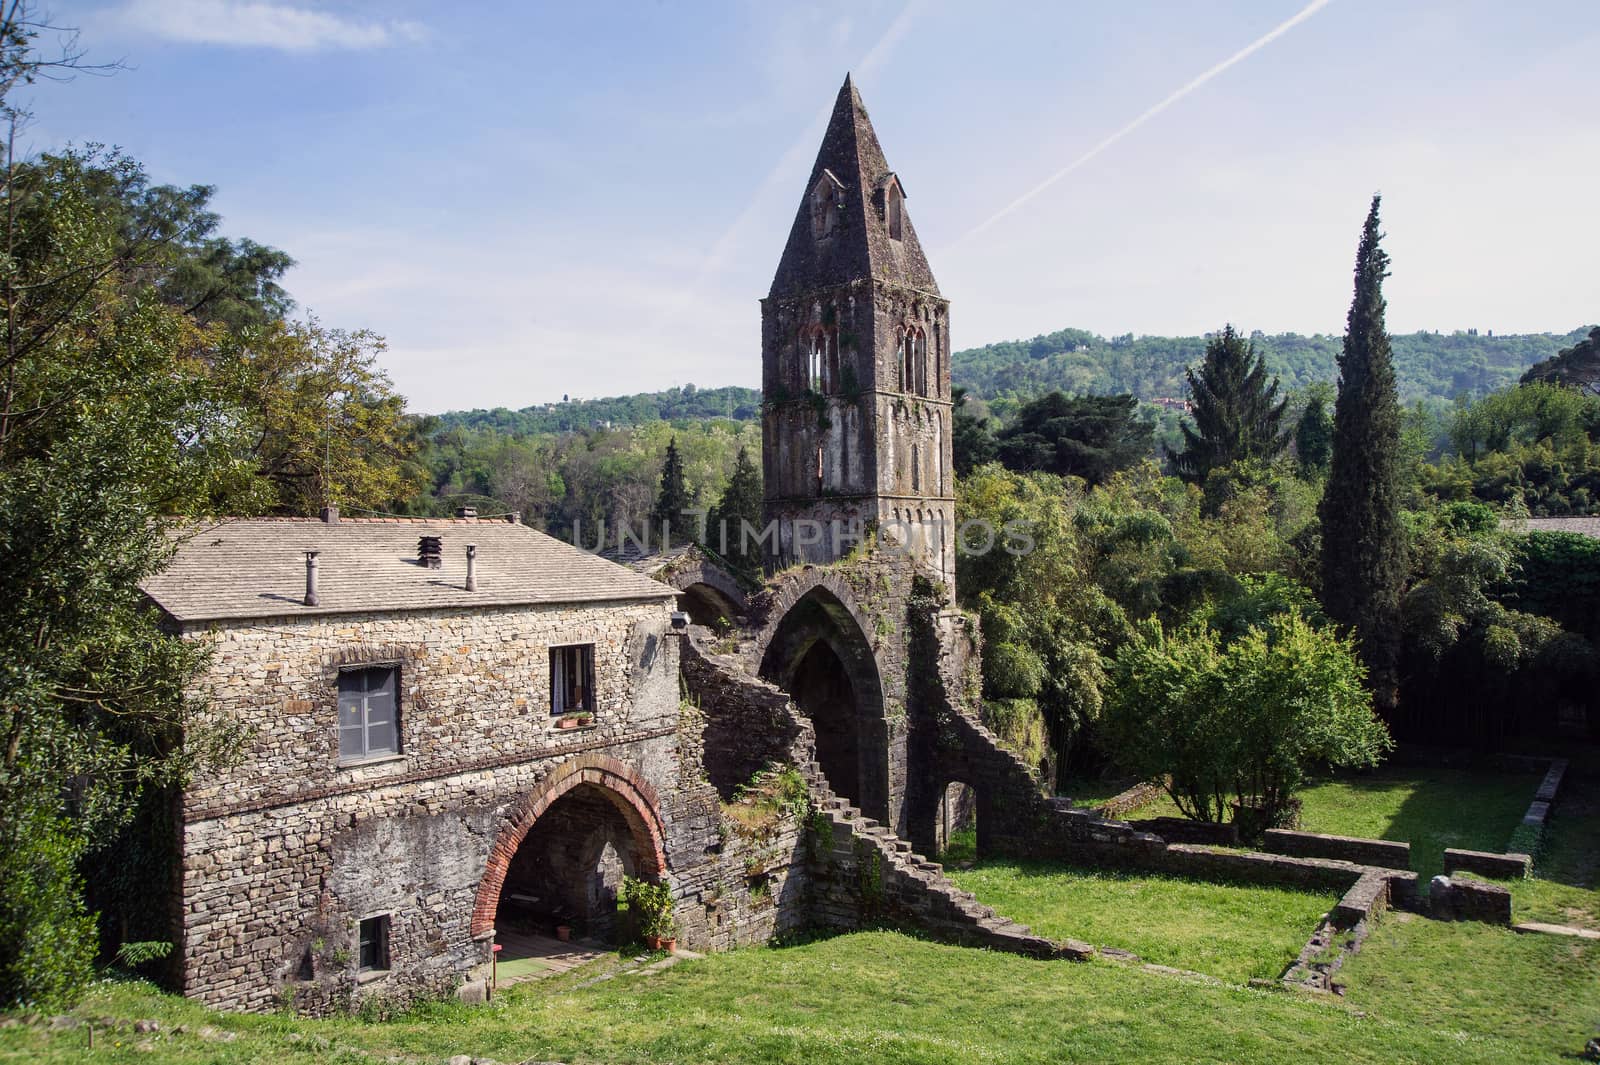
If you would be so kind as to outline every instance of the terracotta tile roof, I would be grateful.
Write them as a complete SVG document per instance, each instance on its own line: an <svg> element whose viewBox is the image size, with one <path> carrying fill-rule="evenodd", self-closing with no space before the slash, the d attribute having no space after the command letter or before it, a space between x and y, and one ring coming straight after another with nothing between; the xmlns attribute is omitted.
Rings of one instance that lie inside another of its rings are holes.
<svg viewBox="0 0 1600 1065"><path fill-rule="evenodd" d="M383 611L666 598L675 594L672 588L523 525L503 521L470 519L344 518L332 524L315 519L229 519L186 529L170 567L142 583L145 594L177 621L358 613ZM305 607L305 551L318 550L319 606ZM418 540L425 535L442 537L443 566L434 570L418 563ZM465 591L465 547L476 544L476 592Z"/></svg>
<svg viewBox="0 0 1600 1065"><path fill-rule="evenodd" d="M1520 521L1507 521L1502 523L1503 527L1513 532L1569 532L1600 539L1600 517L1568 517L1564 518L1531 518Z"/></svg>

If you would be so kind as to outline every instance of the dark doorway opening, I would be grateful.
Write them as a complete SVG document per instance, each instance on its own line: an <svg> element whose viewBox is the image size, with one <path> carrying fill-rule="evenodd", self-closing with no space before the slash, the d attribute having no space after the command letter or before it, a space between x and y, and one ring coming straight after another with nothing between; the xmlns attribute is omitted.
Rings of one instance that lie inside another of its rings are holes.
<svg viewBox="0 0 1600 1065"><path fill-rule="evenodd" d="M809 719L815 732L817 760L835 792L878 820L889 821L888 751L882 691L871 643L853 614L831 591L819 586L806 594L785 614L774 631L763 658L761 676L786 690L801 713Z"/></svg>
<svg viewBox="0 0 1600 1065"><path fill-rule="evenodd" d="M614 942L627 933L618 922L617 901L624 876L638 876L640 857L634 833L617 807L600 787L583 783L560 797L532 825L511 861L500 893L495 922L496 929L507 933Z"/></svg>
<svg viewBox="0 0 1600 1065"><path fill-rule="evenodd" d="M935 821L936 850L943 861L965 861L977 858L978 802L976 790L959 780L947 785L940 794Z"/></svg>
<svg viewBox="0 0 1600 1065"><path fill-rule="evenodd" d="M789 689L794 702L811 721L815 732L817 759L834 790L858 806L861 801L861 757L855 693L842 661L827 642L818 639L802 657L796 667Z"/></svg>

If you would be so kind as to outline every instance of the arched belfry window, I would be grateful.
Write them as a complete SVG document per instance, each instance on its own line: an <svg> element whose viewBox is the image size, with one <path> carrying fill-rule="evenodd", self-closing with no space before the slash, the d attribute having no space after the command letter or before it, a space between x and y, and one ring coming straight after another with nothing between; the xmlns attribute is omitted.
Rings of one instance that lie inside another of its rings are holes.
<svg viewBox="0 0 1600 1065"><path fill-rule="evenodd" d="M801 345L805 368L803 386L806 390L822 394L835 394L841 389L838 331L833 327L813 326L801 335Z"/></svg>
<svg viewBox="0 0 1600 1065"><path fill-rule="evenodd" d="M814 239L820 241L832 235L839 225L841 196L844 186L829 170L824 169L812 188L810 196L811 225Z"/></svg>
<svg viewBox="0 0 1600 1065"><path fill-rule="evenodd" d="M897 241L904 240L905 217L904 192L896 175L890 174L883 186L883 200L884 220L890 238Z"/></svg>

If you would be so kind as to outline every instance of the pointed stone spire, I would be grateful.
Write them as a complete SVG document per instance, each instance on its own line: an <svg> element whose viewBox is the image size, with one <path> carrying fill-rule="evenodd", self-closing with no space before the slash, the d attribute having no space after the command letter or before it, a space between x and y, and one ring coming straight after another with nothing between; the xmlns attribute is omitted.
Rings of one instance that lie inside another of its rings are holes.
<svg viewBox="0 0 1600 1065"><path fill-rule="evenodd" d="M850 76L841 87L768 297L784 297L870 278L937 295L937 285L904 206L905 189L888 165L865 108ZM891 224L898 221L898 234L891 235Z"/></svg>

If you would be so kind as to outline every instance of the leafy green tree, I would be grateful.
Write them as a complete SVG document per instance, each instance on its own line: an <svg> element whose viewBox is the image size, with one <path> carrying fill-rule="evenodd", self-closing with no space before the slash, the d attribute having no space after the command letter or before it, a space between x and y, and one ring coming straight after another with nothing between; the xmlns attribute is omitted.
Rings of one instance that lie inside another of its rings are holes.
<svg viewBox="0 0 1600 1065"><path fill-rule="evenodd" d="M952 429L951 433L954 471L958 477L968 476L975 468L994 460L996 451L996 442L988 417L974 412L972 400L965 388L952 388Z"/></svg>
<svg viewBox="0 0 1600 1065"><path fill-rule="evenodd" d="M1199 624L1169 636L1151 621L1117 653L1112 668L1101 734L1115 762L1144 779L1167 778L1169 793L1185 816L1221 823L1232 813L1246 837L1294 820L1295 795L1312 765L1363 767L1374 765L1393 743L1375 714L1353 643L1290 612L1276 617L1270 627L1250 628L1224 647L1217 633Z"/></svg>
<svg viewBox="0 0 1600 1065"><path fill-rule="evenodd" d="M1600 325L1590 330L1587 336L1572 347L1562 350L1552 357L1535 364L1520 379L1523 384L1545 382L1577 389L1592 394L1600 393Z"/></svg>
<svg viewBox="0 0 1600 1065"><path fill-rule="evenodd" d="M1307 387L1305 404L1294 430L1295 451L1302 473L1309 477L1319 477L1325 475L1331 462L1334 430L1331 408L1334 398L1334 390L1326 382L1319 382Z"/></svg>
<svg viewBox="0 0 1600 1065"><path fill-rule="evenodd" d="M762 527L762 490L761 475L751 458L747 447L740 447L734 468L720 499L710 512L706 542L734 567L738 573L752 580L760 579L764 560L754 542ZM752 531L750 536L745 536L745 529Z"/></svg>
<svg viewBox="0 0 1600 1065"><path fill-rule="evenodd" d="M416 419L406 415L404 398L396 393L377 362L385 341L371 332L328 329L313 319L303 323L273 323L226 336L211 357L212 373L253 432L249 453L260 476L275 487L275 511L291 514L315 514L322 505L381 509L390 500L408 496L423 485L426 472L416 458L421 443Z"/></svg>
<svg viewBox="0 0 1600 1065"><path fill-rule="evenodd" d="M202 648L164 632L137 583L164 564L172 549L170 514L259 509L269 496L246 455L243 420L206 366L218 336L165 304L137 280L152 249L145 232L131 233L100 209L89 172L107 158L79 154L48 168L8 168L0 193L7 256L0 258L0 300L9 323L0 364L0 526L6 538L0 556L0 662L0 859L8 886L0 901L0 1002L68 1003L83 987L96 946L78 866L113 841L147 791L181 786L192 768L227 749L229 735L201 722L186 688L204 661Z"/></svg>
<svg viewBox="0 0 1600 1065"><path fill-rule="evenodd" d="M668 445L661 467L660 486L651 515L653 523L659 528L669 530L666 534L673 542L683 542L689 538L684 535L685 523L691 519L684 512L692 506L685 484L683 463L678 451L676 435Z"/></svg>
<svg viewBox="0 0 1600 1065"><path fill-rule="evenodd" d="M1202 484L1212 470L1246 460L1272 461L1288 444L1282 425L1288 398L1279 398L1279 381L1275 378L1268 384L1265 362L1253 344L1229 326L1209 339L1198 372L1192 366L1185 371L1191 395L1194 426L1180 424L1185 446L1181 452L1167 451L1174 470L1183 480Z"/></svg>
<svg viewBox="0 0 1600 1065"><path fill-rule="evenodd" d="M1382 283L1388 272L1388 257L1380 247L1379 197L1374 195L1358 250L1354 294L1341 356L1332 461L1320 511L1322 534L1322 599L1329 618L1351 627L1356 635L1380 711L1391 712L1396 706L1401 635L1400 600L1406 571L1404 531L1400 519L1402 421L1387 331Z"/></svg>
<svg viewBox="0 0 1600 1065"><path fill-rule="evenodd" d="M1072 520L1078 491L1051 474L1018 474L991 463L957 482L957 522L975 522L996 532L993 544L980 534L957 542L963 550L957 571L957 593L962 604L978 612L984 632L983 689L985 722L1007 743L1053 780L1056 768L1070 757L1100 712L1104 680L1099 651L1119 639L1128 627L1121 611L1095 584L1085 557L1085 542ZM1008 528L1027 537L1014 540Z"/></svg>
<svg viewBox="0 0 1600 1065"><path fill-rule="evenodd" d="M1052 392L1022 406L1013 422L997 434L997 456L1004 465L1019 472L1040 471L1081 478L1094 486L1149 455L1153 446L1153 426L1138 415L1138 401L1131 395L1069 397L1062 392Z"/></svg>

